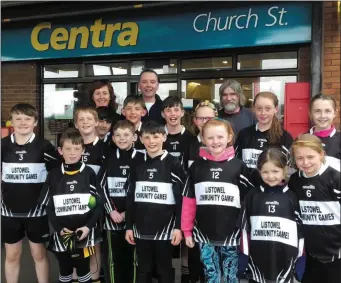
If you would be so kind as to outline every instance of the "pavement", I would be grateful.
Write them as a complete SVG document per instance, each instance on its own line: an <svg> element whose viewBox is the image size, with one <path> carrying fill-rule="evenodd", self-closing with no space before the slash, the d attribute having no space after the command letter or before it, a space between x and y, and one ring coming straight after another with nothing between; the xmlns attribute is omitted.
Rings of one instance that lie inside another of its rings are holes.
<svg viewBox="0 0 341 283"><path fill-rule="evenodd" d="M23 247L21 263L21 268L20 272L19 283L37 283L33 259L30 254L30 251L28 241L25 239L23 243ZM58 283L58 263L53 254L48 251L48 255L50 262L50 276L51 280L50 283ZM1 246L1 283L5 283L4 270L4 265L5 255L4 246ZM180 259L173 259L173 265L176 269L176 278L175 283L180 283ZM247 280L243 280L239 283L247 283Z"/></svg>

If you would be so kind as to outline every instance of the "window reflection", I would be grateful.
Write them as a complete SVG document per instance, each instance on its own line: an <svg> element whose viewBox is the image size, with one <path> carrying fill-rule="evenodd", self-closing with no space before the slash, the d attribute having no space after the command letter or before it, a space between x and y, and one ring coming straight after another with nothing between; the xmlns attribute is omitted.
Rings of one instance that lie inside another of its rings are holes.
<svg viewBox="0 0 341 283"><path fill-rule="evenodd" d="M293 51L294 52L276 52L272 53L250 54L238 55L237 70L256 70L279 69L285 69L296 68L298 67L297 52Z"/></svg>
<svg viewBox="0 0 341 283"><path fill-rule="evenodd" d="M119 114L121 114L121 112L123 105L124 99L126 98L127 94L127 82L113 82L110 84L112 84L116 98L116 102L118 105L117 111L115 111Z"/></svg>
<svg viewBox="0 0 341 283"><path fill-rule="evenodd" d="M80 76L81 64L65 64L61 65L45 65L43 74L44 78L73 78L78 77Z"/></svg>
<svg viewBox="0 0 341 283"><path fill-rule="evenodd" d="M177 72L177 59L149 59L151 60L139 61L133 61L132 64L131 74L134 75L140 75L141 72L145 69L152 69L158 74L176 74Z"/></svg>
<svg viewBox="0 0 341 283"><path fill-rule="evenodd" d="M182 60L181 71L184 72L196 71L215 70L221 70L232 69L232 57L215 57L213 58L200 58L188 59Z"/></svg>
<svg viewBox="0 0 341 283"><path fill-rule="evenodd" d="M96 64L86 64L86 76L102 76L121 75L126 75L128 70L128 64L125 62L116 62L116 63Z"/></svg>

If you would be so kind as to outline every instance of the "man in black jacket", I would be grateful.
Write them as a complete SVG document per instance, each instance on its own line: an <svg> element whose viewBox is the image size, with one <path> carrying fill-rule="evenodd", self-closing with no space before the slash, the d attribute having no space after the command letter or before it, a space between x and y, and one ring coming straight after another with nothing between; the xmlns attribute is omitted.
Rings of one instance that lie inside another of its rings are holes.
<svg viewBox="0 0 341 283"><path fill-rule="evenodd" d="M145 121L152 120L157 122L161 124L165 124L165 121L161 114L162 110L162 101L159 95L155 94L158 90L159 86L159 79L158 75L154 70L150 69L146 69L141 72L138 87L142 94L147 109L147 113L142 119L143 123Z"/></svg>

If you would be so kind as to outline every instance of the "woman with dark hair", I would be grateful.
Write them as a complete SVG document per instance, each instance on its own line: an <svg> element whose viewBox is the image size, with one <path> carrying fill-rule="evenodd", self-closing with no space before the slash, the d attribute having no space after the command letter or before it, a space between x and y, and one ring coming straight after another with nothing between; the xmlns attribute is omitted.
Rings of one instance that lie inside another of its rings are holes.
<svg viewBox="0 0 341 283"><path fill-rule="evenodd" d="M114 90L111 84L108 80L95 80L97 81L93 81L89 89L89 104L97 108L102 107L107 107L111 109L111 113L112 127L117 121L121 120L121 116L117 113L116 112L117 108L116 97L114 93Z"/></svg>

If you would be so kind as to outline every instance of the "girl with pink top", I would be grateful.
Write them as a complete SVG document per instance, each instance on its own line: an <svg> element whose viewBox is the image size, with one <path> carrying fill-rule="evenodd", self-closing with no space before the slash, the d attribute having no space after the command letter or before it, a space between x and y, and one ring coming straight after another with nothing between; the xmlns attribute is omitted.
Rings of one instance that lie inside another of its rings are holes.
<svg viewBox="0 0 341 283"><path fill-rule="evenodd" d="M341 146L341 135L339 131L333 126L333 122L336 116L337 109L336 106L336 102L332 96L322 94L314 96L311 100L309 110L310 118L314 125L310 130L309 133L315 135L321 139L326 153L325 159L327 164L340 172Z"/></svg>
<svg viewBox="0 0 341 283"><path fill-rule="evenodd" d="M199 246L201 260L203 264L207 283L220 283L223 271L224 282L235 283L240 282L237 277L238 257L239 231L236 227L238 217L244 196L253 186L248 180L249 170L242 161L234 157L233 140L234 134L231 125L226 121L215 119L205 123L202 130L203 141L206 147L201 147L199 153L200 158L196 159L189 169L184 192L181 225L187 246L193 248L196 242Z"/></svg>

